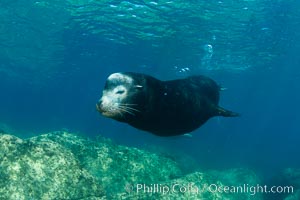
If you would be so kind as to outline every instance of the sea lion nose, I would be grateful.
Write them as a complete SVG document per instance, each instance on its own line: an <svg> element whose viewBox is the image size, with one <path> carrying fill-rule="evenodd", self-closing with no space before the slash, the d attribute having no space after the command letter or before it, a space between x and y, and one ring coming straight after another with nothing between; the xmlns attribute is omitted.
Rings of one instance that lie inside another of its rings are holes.
<svg viewBox="0 0 300 200"><path fill-rule="evenodd" d="M102 99L101 101L100 99L96 105L96 109L99 111L101 111L101 109Z"/></svg>

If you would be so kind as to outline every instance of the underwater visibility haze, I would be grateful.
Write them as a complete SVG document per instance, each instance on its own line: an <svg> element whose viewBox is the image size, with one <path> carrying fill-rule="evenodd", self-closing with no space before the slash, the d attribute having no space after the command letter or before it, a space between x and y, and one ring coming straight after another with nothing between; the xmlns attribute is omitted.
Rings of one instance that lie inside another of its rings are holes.
<svg viewBox="0 0 300 200"><path fill-rule="evenodd" d="M279 199L300 200L300 127L300 93L300 2L296 0L225 0L215 1L193 0L186 1L158 0L154 1L142 0L117 1L111 0L62 0L0 0L0 7L0 195L0 199L195 199ZM165 81L200 75L210 77L221 86L219 106L240 113L239 117L231 118L213 117L199 128L184 136L160 137L99 115L95 106L101 96L108 76L117 72L132 72L146 74ZM231 193L211 191L218 182L220 187L245 185L252 186L262 185L283 187L275 192L249 192ZM176 184L186 188L185 192L163 192ZM285 186L292 186L294 191L283 190Z"/></svg>

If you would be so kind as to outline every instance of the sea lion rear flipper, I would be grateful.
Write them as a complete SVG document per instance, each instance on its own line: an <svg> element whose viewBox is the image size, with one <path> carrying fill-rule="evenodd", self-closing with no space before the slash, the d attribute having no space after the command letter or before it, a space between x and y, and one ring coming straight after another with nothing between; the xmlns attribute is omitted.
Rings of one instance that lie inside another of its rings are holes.
<svg viewBox="0 0 300 200"><path fill-rule="evenodd" d="M216 114L217 116L230 117L236 117L241 115L238 113L233 112L225 109L221 107L217 107L216 110L217 110L217 114Z"/></svg>

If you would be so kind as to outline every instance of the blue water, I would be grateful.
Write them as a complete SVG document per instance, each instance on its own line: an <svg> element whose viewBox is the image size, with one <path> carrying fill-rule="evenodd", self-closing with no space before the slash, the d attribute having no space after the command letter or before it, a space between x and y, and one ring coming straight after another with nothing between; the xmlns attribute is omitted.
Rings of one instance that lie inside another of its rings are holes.
<svg viewBox="0 0 300 200"><path fill-rule="evenodd" d="M0 12L2 27L0 27L0 119L1 129L22 137L27 137L49 131L66 129L92 137L103 135L121 144L145 148L156 146L167 152L187 155L195 159L201 169L220 169L238 167L245 167L253 169L263 176L270 177L287 167L299 168L300 118L300 85L300 4L296 1L246 1L237 3L233 1L211 3L203 1L152 1L104 1L76 4L71 1L64 3L57 1L48 2L40 1L19 1L15 4L5 1L0 3ZM101 116L95 109L95 105L100 97L106 79L109 74L121 71L131 71L149 74L164 80L180 78L190 75L201 74L211 77L227 89L221 93L220 105L242 114L240 118L214 118L192 133L192 138L183 137L161 138Z"/></svg>

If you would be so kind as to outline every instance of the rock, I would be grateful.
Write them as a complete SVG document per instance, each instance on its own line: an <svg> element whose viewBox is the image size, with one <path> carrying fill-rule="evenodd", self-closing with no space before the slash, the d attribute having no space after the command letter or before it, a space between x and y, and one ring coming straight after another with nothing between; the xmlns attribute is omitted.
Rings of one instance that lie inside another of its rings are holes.
<svg viewBox="0 0 300 200"><path fill-rule="evenodd" d="M300 169L290 168L288 168L283 171L283 173L282 177L285 181L283 186L291 186L293 187L293 191L291 192L292 191L285 192L287 195L288 196L284 199L287 200L299 200L300 198Z"/></svg>
<svg viewBox="0 0 300 200"><path fill-rule="evenodd" d="M283 171L283 177L288 184L292 185L297 188L300 188L300 169L292 168L288 168Z"/></svg>
<svg viewBox="0 0 300 200"><path fill-rule="evenodd" d="M180 200L191 199L223 200L258 200L263 199L262 194L256 193L256 194L249 192L239 192L239 189L244 187L243 183L251 185L256 186L259 182L258 178L251 171L240 169L236 169L232 170L220 172L213 171L204 173L199 172L195 172L187 175L181 178L171 180L167 182L162 182L155 184L132 184L127 186L128 193L119 194L115 199L167 199L165 200L172 199ZM216 191L217 186L221 191ZM228 190L226 189L228 186Z"/></svg>
<svg viewBox="0 0 300 200"><path fill-rule="evenodd" d="M87 170L83 169L73 153L59 144L51 141L39 141L23 140L13 136L5 134L1 134L0 137L0 193L1 199L11 200L44 199L100 199L105 196L103 188L96 180L93 176L89 174Z"/></svg>
<svg viewBox="0 0 300 200"><path fill-rule="evenodd" d="M268 180L267 184L270 188L271 187L275 186L274 191L275 192L266 193L265 195L265 199L268 200L283 200L281 199L288 200L299 200L300 198L300 171L299 169L291 168L287 168L283 170L280 173Z"/></svg>
<svg viewBox="0 0 300 200"><path fill-rule="evenodd" d="M299 200L300 198L300 189L296 190L293 194L291 194L284 199L285 200Z"/></svg>
<svg viewBox="0 0 300 200"><path fill-rule="evenodd" d="M148 183L166 181L182 175L182 172L175 161L159 155L135 148L131 148L115 144L108 139L100 138L96 141L92 141L66 132L55 132L43 135L30 139L33 141L51 141L59 144L71 151L85 169L96 178L100 180L104 186L107 193L107 195L123 192L126 184L139 182Z"/></svg>
<svg viewBox="0 0 300 200"><path fill-rule="evenodd" d="M245 184L256 185L260 182L256 175L251 171L243 169L233 169L221 172L217 171L195 172L184 175L177 162L169 157L134 148L117 145L106 139L90 140L68 132L62 131L49 133L23 140L14 136L6 134L0 134L0 197L7 200L40 199L54 200L58 199L71 200L79 199L84 200L114 199L186 199L255 200L262 199L260 194L254 195L250 192L235 192L233 187L241 187ZM216 192L217 187L222 189Z"/></svg>

